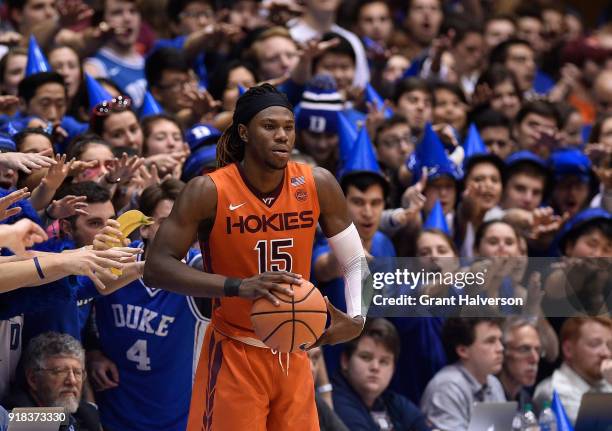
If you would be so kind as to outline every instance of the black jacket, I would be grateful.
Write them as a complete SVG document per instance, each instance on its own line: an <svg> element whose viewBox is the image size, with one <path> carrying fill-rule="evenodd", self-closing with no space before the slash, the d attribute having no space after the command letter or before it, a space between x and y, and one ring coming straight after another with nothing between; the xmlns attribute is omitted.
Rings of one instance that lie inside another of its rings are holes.
<svg viewBox="0 0 612 431"><path fill-rule="evenodd" d="M380 429L373 419L367 407L345 378L340 373L333 378L333 393L334 411L351 431L376 431ZM393 431L427 431L431 429L421 411L411 402L406 398L399 394L387 389L375 402L383 404L393 424Z"/></svg>

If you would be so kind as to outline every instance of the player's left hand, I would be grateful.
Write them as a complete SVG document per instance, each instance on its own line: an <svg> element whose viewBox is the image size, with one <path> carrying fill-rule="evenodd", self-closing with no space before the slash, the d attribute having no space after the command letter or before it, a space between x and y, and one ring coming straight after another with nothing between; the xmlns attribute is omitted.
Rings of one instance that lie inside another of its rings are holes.
<svg viewBox="0 0 612 431"><path fill-rule="evenodd" d="M339 310L332 305L327 297L325 299L331 320L330 325L316 342L309 346L302 346L302 350L308 350L327 344L332 345L349 341L359 336L363 328L365 322L363 316L350 317L345 313Z"/></svg>

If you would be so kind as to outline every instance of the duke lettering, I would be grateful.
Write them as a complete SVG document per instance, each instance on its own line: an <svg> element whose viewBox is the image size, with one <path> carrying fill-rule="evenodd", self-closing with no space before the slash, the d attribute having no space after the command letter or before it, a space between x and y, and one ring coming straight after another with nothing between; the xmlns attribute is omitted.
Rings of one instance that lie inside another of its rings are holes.
<svg viewBox="0 0 612 431"><path fill-rule="evenodd" d="M112 304L113 316L116 327L125 327L146 333L164 337L168 335L168 327L170 323L174 322L175 317L164 315L160 316L158 312L139 306L129 304L125 305L121 304Z"/></svg>

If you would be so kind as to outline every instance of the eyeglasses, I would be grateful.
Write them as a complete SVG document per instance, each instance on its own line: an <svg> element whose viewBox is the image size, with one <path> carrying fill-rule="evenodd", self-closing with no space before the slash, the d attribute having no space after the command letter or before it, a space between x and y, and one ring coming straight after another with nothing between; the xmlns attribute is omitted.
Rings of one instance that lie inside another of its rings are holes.
<svg viewBox="0 0 612 431"><path fill-rule="evenodd" d="M415 141L414 137L410 134L405 134L407 135L399 136L395 136L389 137L381 141L382 144L388 147L395 148L397 148L401 146L402 142L404 142L409 144L413 144L416 142Z"/></svg>
<svg viewBox="0 0 612 431"><path fill-rule="evenodd" d="M214 13L209 10L205 10L207 11L189 12L185 11L180 13L179 16L182 19L195 19L210 18L214 17Z"/></svg>
<svg viewBox="0 0 612 431"><path fill-rule="evenodd" d="M197 85L193 80L190 80L186 81L179 81L169 84L157 84L156 86L162 90L169 90L172 92L177 92L185 88L190 88L195 89Z"/></svg>
<svg viewBox="0 0 612 431"><path fill-rule="evenodd" d="M85 369L79 368L61 368L58 367L54 368L49 368L51 369L43 368L38 368L37 371L43 371L48 372L55 378L67 379L69 373L72 372L76 380L83 380L87 374Z"/></svg>
<svg viewBox="0 0 612 431"><path fill-rule="evenodd" d="M526 357L530 355L534 352L538 358L543 357L543 352L541 348L533 346L525 345L521 345L516 347L506 346L507 350L515 352L517 356Z"/></svg>
<svg viewBox="0 0 612 431"><path fill-rule="evenodd" d="M130 108L132 104L132 101L129 97L120 95L110 101L106 101L102 102L95 106L93 110L93 114L97 116L107 116L114 112L121 112L126 110Z"/></svg>

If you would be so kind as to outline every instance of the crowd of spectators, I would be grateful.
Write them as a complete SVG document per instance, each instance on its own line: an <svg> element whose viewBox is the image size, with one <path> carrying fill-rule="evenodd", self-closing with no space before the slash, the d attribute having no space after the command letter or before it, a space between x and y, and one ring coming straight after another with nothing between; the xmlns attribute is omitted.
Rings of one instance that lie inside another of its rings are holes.
<svg viewBox="0 0 612 431"><path fill-rule="evenodd" d="M601 8L596 22L589 21L568 2L504 0L2 0L0 12L0 431L5 429L6 408L65 406L73 430L185 430L198 350L211 313L211 301L150 288L141 280L148 248L187 181L216 169L216 143L230 123L237 99L250 88L266 81L285 93L295 108L295 161L326 168L338 178L370 264L398 256L432 272L488 271L484 290L489 298L521 298L527 306L456 315L411 315L368 318L362 335L348 344L309 351L322 430L467 430L475 402L517 401L520 411L530 404L539 412L557 393L571 422L575 422L583 393L612 393L612 84L612 7ZM313 245L311 281L340 309L346 309L341 269L322 233ZM109 245L120 232L116 216L135 208L154 219L122 244ZM457 286L421 285L432 296L447 298L458 294ZM184 262L203 269L197 238ZM546 271L529 263L547 257Z"/></svg>

